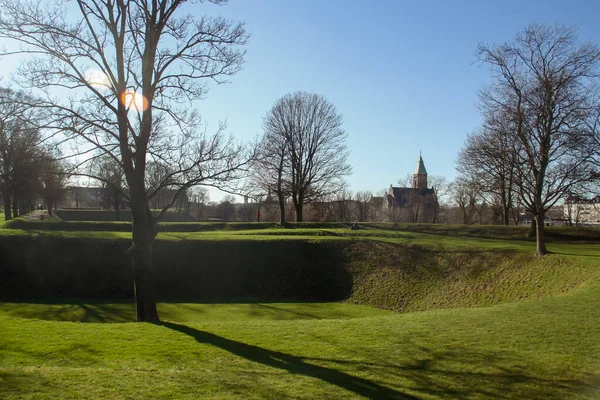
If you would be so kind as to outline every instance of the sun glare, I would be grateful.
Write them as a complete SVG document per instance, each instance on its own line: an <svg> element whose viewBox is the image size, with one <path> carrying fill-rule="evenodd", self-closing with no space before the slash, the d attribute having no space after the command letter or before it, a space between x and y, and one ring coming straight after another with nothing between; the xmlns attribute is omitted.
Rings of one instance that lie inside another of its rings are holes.
<svg viewBox="0 0 600 400"><path fill-rule="evenodd" d="M134 108L138 112L145 111L148 106L148 102L146 98L141 94L137 92L132 90L124 91L120 96L120 100L123 105L128 109Z"/></svg>
<svg viewBox="0 0 600 400"><path fill-rule="evenodd" d="M91 85L96 88L104 88L109 87L109 83L110 83L109 79L107 75L101 71L96 69L90 69L86 71L85 78L87 82Z"/></svg>

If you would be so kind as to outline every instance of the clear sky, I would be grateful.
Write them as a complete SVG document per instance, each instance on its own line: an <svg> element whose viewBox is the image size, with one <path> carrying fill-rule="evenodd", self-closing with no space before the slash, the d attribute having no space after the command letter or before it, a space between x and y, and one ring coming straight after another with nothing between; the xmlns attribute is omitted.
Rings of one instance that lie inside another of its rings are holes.
<svg viewBox="0 0 600 400"><path fill-rule="evenodd" d="M243 21L252 36L248 44L244 70L231 78L231 83L212 87L205 100L197 103L209 130L216 128L220 120L228 120L228 132L246 142L261 133L263 117L279 97L298 90L322 94L335 105L344 118L353 173L347 180L352 191L367 190L377 193L413 172L421 151L428 172L452 180L456 177L454 162L467 134L475 130L481 121L477 106L477 91L489 81L489 69L476 63L475 53L478 43L498 44L511 39L531 22L551 24L556 22L579 26L579 39L600 43L600 1L512 0L495 1L481 0L412 0L230 0L228 5L221 7L208 3L191 2L186 4L187 11L199 15L220 15L232 20ZM211 200L220 201L221 194L211 192Z"/></svg>
<svg viewBox="0 0 600 400"><path fill-rule="evenodd" d="M261 133L262 118L277 99L289 92L300 90L322 94L332 102L343 115L353 173L348 179L351 191L368 190L378 192L413 172L421 150L428 173L445 176L449 181L456 177L454 162L467 134L475 130L482 120L477 108L477 91L490 80L489 68L477 64L475 54L478 43L499 44L511 39L531 22L551 24L556 22L579 26L579 39L600 43L600 1L529 1L525 0L481 1L386 0L370 1L342 0L232 0L225 7L216 7L210 4L195 4L189 8L200 13L214 13L244 22L252 36L248 45L244 70L232 78L230 84L213 87L205 100L199 103L204 120L214 127L218 120L227 119L229 131L242 140Z"/></svg>

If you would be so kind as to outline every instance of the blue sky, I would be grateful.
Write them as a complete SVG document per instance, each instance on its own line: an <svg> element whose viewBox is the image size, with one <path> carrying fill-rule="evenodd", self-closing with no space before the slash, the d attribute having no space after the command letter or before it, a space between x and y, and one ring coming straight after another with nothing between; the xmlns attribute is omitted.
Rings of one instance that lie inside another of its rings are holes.
<svg viewBox="0 0 600 400"><path fill-rule="evenodd" d="M600 1L424 1L382 0L375 1L325 0L233 0L224 8L201 3L190 6L198 13L214 13L244 22L252 36L248 45L244 70L232 78L230 84L212 87L205 100L198 104L204 120L214 127L219 120L227 119L229 131L244 141L261 132L262 118L277 99L289 92L300 90L322 94L332 102L343 115L353 173L348 179L351 190L381 191L413 171L421 150L428 173L455 179L454 160L467 134L475 130L482 120L477 108L477 91L490 80L489 68L477 64L475 54L478 43L498 44L511 39L531 22L577 25L580 39L600 43Z"/></svg>
<svg viewBox="0 0 600 400"><path fill-rule="evenodd" d="M197 15L219 15L245 23L252 36L248 44L244 70L231 78L231 83L212 87L205 100L196 103L209 130L217 128L219 120L228 120L228 130L241 140L248 141L261 133L263 117L279 97L298 90L322 94L334 104L343 116L353 173L347 180L352 191L369 190L377 193L413 172L421 150L428 173L455 179L454 160L467 134L475 130L482 120L477 108L477 91L489 81L489 69L476 63L475 53L478 43L502 43L533 22L552 24L556 22L579 26L579 39L600 43L600 1L525 1L459 1L426 0L420 1L388 0L366 1L344 0L231 0L227 6L219 7L207 2L189 2L185 10ZM218 201L222 195L212 192L211 200Z"/></svg>

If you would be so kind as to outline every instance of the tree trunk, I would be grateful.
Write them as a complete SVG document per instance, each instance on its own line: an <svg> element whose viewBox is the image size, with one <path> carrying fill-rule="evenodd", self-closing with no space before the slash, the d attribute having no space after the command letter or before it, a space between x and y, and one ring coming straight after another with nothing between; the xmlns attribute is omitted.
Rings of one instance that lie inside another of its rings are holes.
<svg viewBox="0 0 600 400"><path fill-rule="evenodd" d="M298 195L293 197L294 202L293 200L296 216L296 222L303 222L303 207L304 199L303 194L296 194Z"/></svg>
<svg viewBox="0 0 600 400"><path fill-rule="evenodd" d="M5 185L5 189L3 194L4 204L4 210L5 220L7 221L12 219L11 204L11 198L9 190L8 190Z"/></svg>
<svg viewBox="0 0 600 400"><path fill-rule="evenodd" d="M13 192L12 203L12 214L13 218L15 218L19 216L19 213L18 206L16 197Z"/></svg>
<svg viewBox="0 0 600 400"><path fill-rule="evenodd" d="M543 256L548 254L545 243L545 231L544 218L546 214L542 213L535 216L536 224L536 251L535 255L539 257Z"/></svg>
<svg viewBox="0 0 600 400"><path fill-rule="evenodd" d="M282 192L278 192L278 199L280 215L280 225L282 226L286 225L285 214L285 201L284 196L280 193Z"/></svg>
<svg viewBox="0 0 600 400"><path fill-rule="evenodd" d="M528 238L532 238L536 236L536 221L535 216L532 220L529 231L528 232L526 237Z"/></svg>
<svg viewBox="0 0 600 400"><path fill-rule="evenodd" d="M147 204L142 206L132 207L132 232L133 236L132 253L132 263L134 279L134 286L136 305L136 316L138 322L150 322L154 323L159 322L159 319L157 311L153 280L152 276L153 272L152 249L153 242L156 235L156 224Z"/></svg>
<svg viewBox="0 0 600 400"><path fill-rule="evenodd" d="M296 218L296 222L303 222L303 204L300 202L299 202L295 204Z"/></svg>
<svg viewBox="0 0 600 400"><path fill-rule="evenodd" d="M46 200L46 204L49 217L52 217L53 215L53 202L49 200Z"/></svg>
<svg viewBox="0 0 600 400"><path fill-rule="evenodd" d="M510 225L510 207L505 205L504 207L503 205L503 224L507 226Z"/></svg>

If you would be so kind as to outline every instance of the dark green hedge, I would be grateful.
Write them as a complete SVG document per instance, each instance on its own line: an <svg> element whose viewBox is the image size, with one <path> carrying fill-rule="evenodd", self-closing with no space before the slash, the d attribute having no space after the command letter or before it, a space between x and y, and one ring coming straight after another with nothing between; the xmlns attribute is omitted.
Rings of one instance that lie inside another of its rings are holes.
<svg viewBox="0 0 600 400"><path fill-rule="evenodd" d="M352 280L344 265L344 248L342 243L319 243L287 240L283 241L207 241L155 242L154 249L155 271L154 278L158 299L162 301L203 301L251 298L265 300L286 300L325 301L342 300L350 295ZM131 268L126 252L130 242L126 240L69 239L54 237L5 236L0 238L0 300L68 300L73 298L115 300L134 298Z"/></svg>

